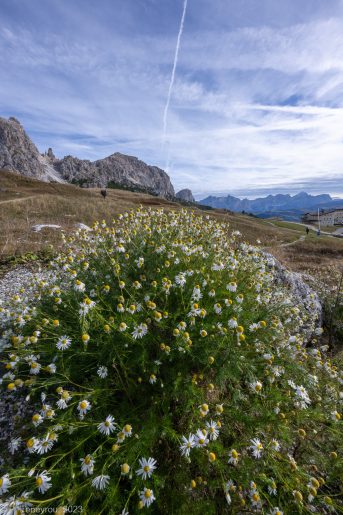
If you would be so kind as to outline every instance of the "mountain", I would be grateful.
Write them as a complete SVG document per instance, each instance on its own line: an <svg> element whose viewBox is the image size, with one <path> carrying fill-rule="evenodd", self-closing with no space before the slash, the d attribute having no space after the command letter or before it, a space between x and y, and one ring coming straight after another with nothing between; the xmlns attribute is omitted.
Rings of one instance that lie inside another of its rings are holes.
<svg viewBox="0 0 343 515"><path fill-rule="evenodd" d="M240 199L230 195L222 197L209 196L198 202L215 208L224 208L236 212L248 212L264 218L279 216L289 220L298 220L303 213L319 208L326 209L337 207L343 207L343 200L337 199L332 199L330 195L326 194L318 195L311 195L305 192L301 192L293 196L286 194L267 195L267 197L257 198L252 200L246 199Z"/></svg>
<svg viewBox="0 0 343 515"><path fill-rule="evenodd" d="M150 166L135 157L117 153L96 161L83 160L69 155L61 159L56 158L51 148L44 155L40 154L37 148L33 143L18 120L12 117L8 119L0 118L0 168L17 172L23 175L47 181L68 182L86 187L98 187L117 186L151 193L166 198L175 198L175 192L169 177L165 171L155 166Z"/></svg>
<svg viewBox="0 0 343 515"><path fill-rule="evenodd" d="M176 193L176 198L187 202L191 202L194 203L195 201L191 190L186 188L181 190Z"/></svg>

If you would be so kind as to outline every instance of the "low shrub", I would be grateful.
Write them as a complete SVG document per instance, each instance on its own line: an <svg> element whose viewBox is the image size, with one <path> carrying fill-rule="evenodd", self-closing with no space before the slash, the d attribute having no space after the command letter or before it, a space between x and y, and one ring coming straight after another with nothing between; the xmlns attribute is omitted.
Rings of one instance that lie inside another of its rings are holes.
<svg viewBox="0 0 343 515"><path fill-rule="evenodd" d="M50 264L55 280L37 283L37 299L28 305L23 292L12 299L12 305L1 309L4 366L3 385L10 391L26 392L32 407L32 421L22 427L22 435L9 443L15 464L8 469L4 463L0 487L0 513L21 513L34 508L54 507L61 514L71 506L81 506L86 514L124 514L145 511L170 514L267 513L273 514L341 511L342 439L340 413L343 377L317 341L321 332L313 315L311 296L298 307L287 288L275 282L275 273L260 249L241 242L239 232L230 232L229 226L186 211L165 213L161 210L140 210L121 215L109 228L104 221L68 239L65 250Z"/></svg>

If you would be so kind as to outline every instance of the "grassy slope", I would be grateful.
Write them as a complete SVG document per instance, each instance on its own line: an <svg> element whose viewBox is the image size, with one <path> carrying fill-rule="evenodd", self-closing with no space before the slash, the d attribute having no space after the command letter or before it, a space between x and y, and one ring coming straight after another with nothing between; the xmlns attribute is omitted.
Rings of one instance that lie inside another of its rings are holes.
<svg viewBox="0 0 343 515"><path fill-rule="evenodd" d="M104 219L108 222L117 214L140 205L170 209L182 209L182 205L145 194L116 189L108 190L107 198L103 200L99 189L84 189L67 184L44 183L9 172L0 171L0 262L6 260L8 256L21 255L30 252L38 252L51 244L58 246L61 241L61 230L44 229L40 232L32 232L32 226L36 224L58 224L66 231L70 231L80 222L89 225L94 221ZM220 220L228 221L233 229L239 230L247 241L255 244L257 240L293 269L310 271L318 266L343 266L343 240L323 236L318 239L313 232L302 241L296 241L305 234L305 228L301 225L270 221L239 214L229 214L220 210L213 210L206 212L199 210L199 214L214 216ZM292 245L283 247L282 244L294 242Z"/></svg>

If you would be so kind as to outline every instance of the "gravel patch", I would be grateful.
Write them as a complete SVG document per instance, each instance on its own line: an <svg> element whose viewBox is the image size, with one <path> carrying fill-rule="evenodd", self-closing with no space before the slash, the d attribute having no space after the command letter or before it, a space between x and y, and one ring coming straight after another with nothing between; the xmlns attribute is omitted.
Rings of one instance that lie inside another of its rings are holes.
<svg viewBox="0 0 343 515"><path fill-rule="evenodd" d="M10 448L10 444L17 444L20 448L25 445L21 442L20 435L25 427L24 422L30 419L32 408L25 398L28 392L24 389L16 392L11 392L0 390L0 466L1 468L5 460L7 464L12 462L13 458ZM22 266L5 273L0 280L0 306L6 308L10 303L12 296L24 290L20 297L25 297L26 301L31 301L34 297L35 290L34 283L34 278L38 276L41 279L47 280L51 275L50 271L38 269L38 266L35 270ZM0 375L2 376L4 371L0 365Z"/></svg>

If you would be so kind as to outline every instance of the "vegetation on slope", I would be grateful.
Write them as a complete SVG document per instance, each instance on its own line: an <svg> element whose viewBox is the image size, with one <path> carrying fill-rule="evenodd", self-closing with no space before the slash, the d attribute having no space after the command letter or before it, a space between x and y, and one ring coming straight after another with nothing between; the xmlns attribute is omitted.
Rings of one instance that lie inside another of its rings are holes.
<svg viewBox="0 0 343 515"><path fill-rule="evenodd" d="M275 274L258 248L241 242L239 233L223 223L185 211L140 210L123 215L109 227L105 222L95 224L93 229L68 238L66 249L52 262L53 282L37 284L39 295L36 306L28 305L24 297L15 296L11 309L2 309L3 331L2 342L6 348L4 387L11 391L29 389L33 420L23 430L23 440L10 442L15 458L15 467L3 470L0 489L3 513L11 506L24 510L31 506L60 508L81 505L86 513L138 513L140 509L151 513L204 514L254 512L278 514L342 511L341 483L342 465L341 411L343 375L326 356L326 347L320 347L317 338L321 332L313 315L311 296L299 307L286 289L275 282Z"/></svg>

